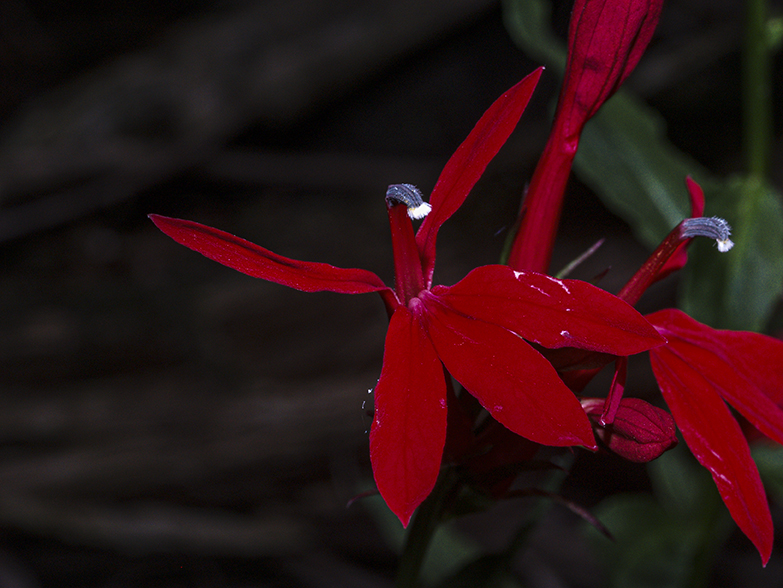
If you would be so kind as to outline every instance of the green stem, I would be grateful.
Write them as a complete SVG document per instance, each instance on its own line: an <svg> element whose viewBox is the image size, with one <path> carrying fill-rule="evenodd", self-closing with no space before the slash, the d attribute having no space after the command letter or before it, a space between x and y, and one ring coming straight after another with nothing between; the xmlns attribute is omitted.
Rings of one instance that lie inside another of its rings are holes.
<svg viewBox="0 0 783 588"><path fill-rule="evenodd" d="M458 479L451 469L443 472L431 494L419 507L408 530L406 541L400 560L395 583L395 588L414 588L419 585L420 571L435 531L442 519L443 515L459 485Z"/></svg>
<svg viewBox="0 0 783 588"><path fill-rule="evenodd" d="M700 515L701 540L697 542L698 546L693 558L690 577L686 585L690 588L708 588L717 555L721 547L727 540L733 528L725 514L722 503L717 493L711 487L707 494L702 496L701 517Z"/></svg>
<svg viewBox="0 0 783 588"><path fill-rule="evenodd" d="M513 538L506 552L511 560L525 545L530 536L551 509L554 503L552 499L547 497L539 497L527 516L525 522ZM546 481L542 486L543 490L553 493L559 493L564 482L573 466L575 459L575 453L564 453L551 459L551 461L563 469L553 470Z"/></svg>
<svg viewBox="0 0 783 588"><path fill-rule="evenodd" d="M767 28L767 9L766 0L746 0L744 61L743 66L744 147L748 174L759 179L765 178L768 170L771 141L772 117L771 86L771 68L769 38Z"/></svg>

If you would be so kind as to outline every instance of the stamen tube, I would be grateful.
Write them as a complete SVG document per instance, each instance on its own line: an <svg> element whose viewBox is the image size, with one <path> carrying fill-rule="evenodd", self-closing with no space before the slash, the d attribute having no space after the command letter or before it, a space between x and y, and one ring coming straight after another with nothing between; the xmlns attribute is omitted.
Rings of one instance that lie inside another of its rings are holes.
<svg viewBox="0 0 783 588"><path fill-rule="evenodd" d="M716 239L719 252L726 252L730 250L734 244L729 238L731 231L729 224L723 219L716 217L698 217L684 220L681 225L681 236L684 238L690 238L700 236Z"/></svg>
<svg viewBox="0 0 783 588"><path fill-rule="evenodd" d="M431 205L423 201L422 193L413 185L409 184L395 184L389 186L387 190L386 197L387 205L390 206L401 203L406 205L408 214L411 219L418 220L424 218L431 210Z"/></svg>
<svg viewBox="0 0 783 588"><path fill-rule="evenodd" d="M620 291L617 296L632 305L636 304L643 293L655 280L668 259L672 256L680 245L692 238L701 236L716 239L719 252L728 252L735 244L729 239L730 227L726 221L717 217L692 217L684 220L674 228L643 265Z"/></svg>

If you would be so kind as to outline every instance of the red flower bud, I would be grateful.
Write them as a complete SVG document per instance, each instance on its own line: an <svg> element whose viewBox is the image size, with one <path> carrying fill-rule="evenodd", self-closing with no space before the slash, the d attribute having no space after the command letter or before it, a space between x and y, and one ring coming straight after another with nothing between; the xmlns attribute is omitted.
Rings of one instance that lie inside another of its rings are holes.
<svg viewBox="0 0 783 588"><path fill-rule="evenodd" d="M576 0L570 22L568 61L565 78L561 92L559 109L562 120L564 137L576 139L584 124L617 89L638 63L653 34L661 12L663 0Z"/></svg>
<svg viewBox="0 0 783 588"><path fill-rule="evenodd" d="M599 422L604 409L604 399L585 398L581 400L582 405L593 425L596 434L611 451L631 461L639 463L649 462L675 446L678 442L674 420L669 413L637 398L622 398L613 423L605 427L601 426Z"/></svg>
<svg viewBox="0 0 783 588"><path fill-rule="evenodd" d="M576 0L571 16L569 32L568 60L550 137L532 178L524 201L520 227L509 254L508 265L517 270L548 271L552 248L562 206L562 200L583 127L607 99L615 93L623 81L634 69L651 39L661 12L663 0Z"/></svg>

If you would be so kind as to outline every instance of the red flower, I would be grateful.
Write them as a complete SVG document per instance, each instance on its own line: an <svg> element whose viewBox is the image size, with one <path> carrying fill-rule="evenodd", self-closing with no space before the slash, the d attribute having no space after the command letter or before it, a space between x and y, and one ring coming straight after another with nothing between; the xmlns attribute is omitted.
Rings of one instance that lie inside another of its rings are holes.
<svg viewBox="0 0 783 588"><path fill-rule="evenodd" d="M583 445L594 450L596 446L589 422L576 397L563 383L553 366L525 340L550 348L573 347L617 355L635 354L661 344L663 339L635 310L615 297L582 281L556 279L532 272L518 272L506 266L486 266L475 269L454 286L432 286L437 230L461 206L474 184L515 127L541 74L538 69L497 99L445 167L430 197L431 210L415 236L406 209L422 212L418 192L411 185L391 185L387 197L395 264L395 289L389 288L372 272L288 259L227 233L192 222L150 215L157 226L174 240L243 273L305 291L329 291L352 294L379 292L390 315L381 375L375 390L375 414L370 435L370 453L377 487L391 509L406 526L415 508L427 497L437 480L446 437L447 387L443 367L501 423L515 433L540 444L556 446Z"/></svg>
<svg viewBox="0 0 783 588"><path fill-rule="evenodd" d="M665 308L646 317L667 340L666 344L650 351L651 363L657 382L688 447L700 463L710 471L722 498L734 520L759 550L764 565L770 557L774 533L770 513L761 479L740 426L724 402L728 402L763 434L783 444L783 410L778 406L783 399L783 342L758 333L717 330L698 322L679 310ZM682 267L687 259L686 248L694 236L706 236L716 239L719 252L732 248L728 226L723 219L698 217L704 210L704 196L700 186L688 177L687 182L694 218L687 219L675 228L617 295L634 305L649 285L674 270ZM610 421L623 390L612 388L602 416Z"/></svg>
<svg viewBox="0 0 783 588"><path fill-rule="evenodd" d="M744 436L724 400L733 406L761 432L779 442L783 442L783 411L777 406L783 399L783 342L759 334L714 330L679 311L668 309L647 316L669 343L651 350L651 361L656 379L689 448L711 474L733 518L758 549L765 565L771 554L773 535L771 517L761 481ZM520 227L511 248L508 264L513 268L546 271L549 264L565 188L584 124L616 90L637 64L657 24L663 0L576 0L570 24L568 62L550 137L530 183L523 206ZM695 235L716 238L719 251L727 251L732 245L725 220L703 218L704 197L700 187L688 178L693 216L677 226L617 296L634 305L649 285L681 267L687 262L686 246ZM561 375L574 391L580 391L600 368L616 358L588 353L544 353L560 368L574 367ZM615 379L599 416L595 402L588 409L601 427L613 427L623 408L625 358L618 359Z"/></svg>

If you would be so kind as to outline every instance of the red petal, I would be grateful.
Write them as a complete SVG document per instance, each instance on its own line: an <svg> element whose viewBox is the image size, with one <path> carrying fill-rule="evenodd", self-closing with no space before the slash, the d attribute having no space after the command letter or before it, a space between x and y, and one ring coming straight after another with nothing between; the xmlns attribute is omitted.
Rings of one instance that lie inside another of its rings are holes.
<svg viewBox="0 0 783 588"><path fill-rule="evenodd" d="M528 271L517 272L506 266L492 265L477 268L452 287L437 286L432 290L451 307L466 316L510 330L522 337L548 348L572 347L617 355L629 355L641 352L661 344L665 341L640 314L624 301L588 283L576 280L559 280L546 275Z"/></svg>
<svg viewBox="0 0 783 588"><path fill-rule="evenodd" d="M158 215L148 215L158 228L177 242L217 262L248 275L307 292L325 291L352 294L386 291L392 292L378 276L367 270L338 268L327 264L301 261L286 258L231 234L190 221L165 217Z"/></svg>
<svg viewBox="0 0 783 588"><path fill-rule="evenodd" d="M694 218L703 216L705 205L705 199L703 190L699 184L689 176L686 179L686 186L688 190L691 204L691 217Z"/></svg>
<svg viewBox="0 0 783 588"><path fill-rule="evenodd" d="M628 358L624 356L617 358L614 378L611 384L609 392L605 400L603 411L598 421L601 426L611 425L614 421L616 415L622 401L626 383ZM582 404L584 408L584 402Z"/></svg>
<svg viewBox="0 0 783 588"><path fill-rule="evenodd" d="M447 417L446 389L443 368L430 341L418 321L405 306L399 306L392 316L387 335L381 376L374 394L375 415L370 435L370 453L375 480L379 491L389 507L406 527L418 505L429 495L438 477L446 437Z"/></svg>
<svg viewBox="0 0 783 588"><path fill-rule="evenodd" d="M773 541L773 526L766 497L757 468L751 457L749 447L737 422L711 383L703 377L699 370L670 351L668 345L654 349L650 352L653 371L666 401L691 451L701 464L709 470L724 502L738 525L754 544L760 553L764 564L769 560Z"/></svg>
<svg viewBox="0 0 783 588"><path fill-rule="evenodd" d="M437 233L442 224L456 212L486 168L513 131L526 107L543 69L539 68L527 76L497 99L484 114L466 139L457 149L445 166L434 188L430 198L432 210L423 222L417 234L417 242L421 255L425 279L430 285L434 264Z"/></svg>
<svg viewBox="0 0 783 588"><path fill-rule="evenodd" d="M441 360L449 371L492 415L495 419L515 433L540 444L555 446L582 445L594 449L596 445L589 422L576 397L563 383L552 366L536 351L522 339L502 327L466 317L429 292L422 293L427 331Z"/></svg>
<svg viewBox="0 0 783 588"><path fill-rule="evenodd" d="M475 398L463 392L458 397L455 392L451 375L445 375L447 388L447 435L444 450L444 462L457 463L462 461L465 455L476 452L473 448L475 440L475 436L473 430L474 420L467 410L467 399L473 404L477 404Z"/></svg>
<svg viewBox="0 0 783 588"><path fill-rule="evenodd" d="M668 351L678 357L700 373L706 382L761 432L779 443L783 443L783 411L778 405L783 394L783 342L757 333L716 330L693 319L681 311L674 309L666 309L652 314L648 318L668 340Z"/></svg>

